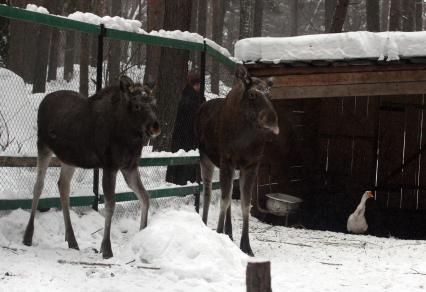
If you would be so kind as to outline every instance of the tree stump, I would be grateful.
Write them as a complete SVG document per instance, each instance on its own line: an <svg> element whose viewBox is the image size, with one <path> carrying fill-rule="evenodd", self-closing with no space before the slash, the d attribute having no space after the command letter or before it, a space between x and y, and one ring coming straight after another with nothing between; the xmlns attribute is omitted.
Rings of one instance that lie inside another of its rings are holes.
<svg viewBox="0 0 426 292"><path fill-rule="evenodd" d="M246 282L247 292L271 292L271 285L270 266L270 262L269 261L265 262L248 262L247 266L246 275Z"/></svg>

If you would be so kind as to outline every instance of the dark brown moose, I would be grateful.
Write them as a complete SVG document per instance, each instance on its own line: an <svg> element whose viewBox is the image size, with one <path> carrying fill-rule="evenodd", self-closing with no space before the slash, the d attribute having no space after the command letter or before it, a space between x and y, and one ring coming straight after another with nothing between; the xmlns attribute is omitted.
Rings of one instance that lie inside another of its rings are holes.
<svg viewBox="0 0 426 292"><path fill-rule="evenodd" d="M87 168L103 168L102 184L105 200L105 224L103 240L101 246L102 258L109 258L113 256L110 239L110 228L115 206L115 192L116 176L119 169L122 173L128 186L133 190L139 199L142 209L140 228L144 228L147 224L147 217L149 205L149 197L139 177L138 164L143 145L147 140L160 134L160 127L153 109L155 102L152 86L135 83L127 76L121 76L120 85L106 88L87 99L75 91L57 91L46 95L39 107L38 114L38 141L37 178L34 188L31 215L25 231L23 243L31 246L34 229L34 217L38 202L43 189L45 176L52 154L56 155L61 162L61 169L58 184L66 231L65 239L68 243L69 248L79 249L70 220L69 205L70 182L76 167Z"/></svg>
<svg viewBox="0 0 426 292"><path fill-rule="evenodd" d="M277 115L270 100L271 96L270 89L273 80L263 80L249 76L245 68L241 65L236 71L236 76L239 80L226 97L211 100L203 104L200 108L197 119L196 129L199 140L201 175L204 187L203 220L207 224L209 206L211 197L211 189L214 166L220 167L220 176L221 194L220 211L217 232L228 234L232 240L231 205L232 182L235 169L240 170L240 185L243 220L242 235L240 245L241 250L249 255L253 255L250 245L248 232L249 222L249 213L252 193L258 170L259 162L263 152L265 141L275 135L279 134Z"/></svg>

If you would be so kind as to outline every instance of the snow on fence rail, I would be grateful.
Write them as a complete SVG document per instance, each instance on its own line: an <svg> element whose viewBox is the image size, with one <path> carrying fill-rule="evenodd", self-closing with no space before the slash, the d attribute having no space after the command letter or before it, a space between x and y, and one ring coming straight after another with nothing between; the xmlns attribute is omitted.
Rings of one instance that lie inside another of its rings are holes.
<svg viewBox="0 0 426 292"><path fill-rule="evenodd" d="M40 10L31 6L31 10L22 9L5 5L0 5L0 16L13 19L27 21L31 22L63 29L78 31L91 34L99 35L105 32L105 37L120 40L124 40L140 42L149 45L155 45L179 49L184 49L205 52L215 59L231 69L234 69L238 61L230 55L228 51L211 40L206 39L199 35L191 33L178 31L172 32L161 31L157 32L155 31L148 33L140 29L136 33L133 26L127 31L127 25L119 25L119 23L130 20L117 17L109 17L107 21L98 20L99 16L91 14L94 17L83 17L88 13L80 13L77 18L75 13L67 17L45 13L36 12Z"/></svg>

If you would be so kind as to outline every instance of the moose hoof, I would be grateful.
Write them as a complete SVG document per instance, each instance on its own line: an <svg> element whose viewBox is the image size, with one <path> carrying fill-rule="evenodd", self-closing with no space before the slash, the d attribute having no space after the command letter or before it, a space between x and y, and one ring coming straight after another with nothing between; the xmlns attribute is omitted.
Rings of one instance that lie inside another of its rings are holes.
<svg viewBox="0 0 426 292"><path fill-rule="evenodd" d="M249 256L252 257L254 257L254 254L249 244L248 245L244 244L240 244L240 249Z"/></svg>
<svg viewBox="0 0 426 292"><path fill-rule="evenodd" d="M23 242L24 245L28 246L32 246L32 239L28 239L24 237Z"/></svg>
<svg viewBox="0 0 426 292"><path fill-rule="evenodd" d="M79 250L79 247L77 242L73 233L68 234L70 235L67 234L65 238L65 239L68 243L68 246L69 248Z"/></svg>
<svg viewBox="0 0 426 292"><path fill-rule="evenodd" d="M33 229L31 229L27 227L26 231L25 232L23 240L23 244L27 246L32 246Z"/></svg>
<svg viewBox="0 0 426 292"><path fill-rule="evenodd" d="M232 233L226 233L229 237L231 241L233 241L233 237Z"/></svg>
<svg viewBox="0 0 426 292"><path fill-rule="evenodd" d="M111 245L110 241L103 240L101 245L101 249L100 252L101 252L104 259L107 259L113 257L112 248L111 250Z"/></svg>
<svg viewBox="0 0 426 292"><path fill-rule="evenodd" d="M79 250L79 247L76 241L75 240L73 241L68 241L68 247L72 249Z"/></svg>

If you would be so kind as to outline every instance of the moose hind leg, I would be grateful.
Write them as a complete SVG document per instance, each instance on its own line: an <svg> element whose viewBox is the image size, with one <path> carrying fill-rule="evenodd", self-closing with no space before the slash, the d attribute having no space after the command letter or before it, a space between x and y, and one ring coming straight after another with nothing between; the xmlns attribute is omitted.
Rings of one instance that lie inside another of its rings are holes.
<svg viewBox="0 0 426 292"><path fill-rule="evenodd" d="M76 240L72 226L70 216L69 205L70 183L74 173L75 167L69 165L62 162L61 166L60 177L58 182L58 186L60 195L60 199L63 213L65 228L65 239L68 243L68 247L73 249L80 250Z"/></svg>
<svg viewBox="0 0 426 292"><path fill-rule="evenodd" d="M201 155L200 162L201 177L203 182L203 212L202 219L205 224L207 224L209 207L211 199L212 181L213 174L214 170L214 165L209 158L208 159L205 155Z"/></svg>
<svg viewBox="0 0 426 292"><path fill-rule="evenodd" d="M115 170L103 169L103 174L102 185L104 193L105 203L105 225L103 238L101 246L101 252L104 259L111 258L113 255L111 246L110 235L111 224L112 218L115 208L115 195L116 177L117 171Z"/></svg>
<svg viewBox="0 0 426 292"><path fill-rule="evenodd" d="M255 180L257 175L257 166L253 166L246 169L242 169L240 173L240 180L241 200L241 204L243 220L242 235L241 234L240 248L242 251L250 256L254 256L253 252L250 245L249 236L249 216L251 201L252 193L254 185Z"/></svg>
<svg viewBox="0 0 426 292"><path fill-rule="evenodd" d="M121 171L129 188L135 193L138 198L140 202L141 209L141 213L140 230L141 230L147 226L148 217L149 203L150 205L149 198L149 194L145 189L140 178L138 168L137 166L129 169L122 169Z"/></svg>
<svg viewBox="0 0 426 292"><path fill-rule="evenodd" d="M226 212L225 221L225 234L226 234L231 238L229 239L233 240L232 229L232 223L231 218L232 220L231 213L231 204L229 204L229 206Z"/></svg>
<svg viewBox="0 0 426 292"><path fill-rule="evenodd" d="M38 143L38 147L37 170L37 176L35 184L33 190L33 196L31 212L30 218L25 231L23 240L23 244L30 246L32 245L32 241L34 230L34 222L35 214L38 204L39 199L43 190L44 185L44 181L47 169L51 160L52 152L48 147L39 142Z"/></svg>
<svg viewBox="0 0 426 292"><path fill-rule="evenodd" d="M220 173L221 196L220 207L220 211L218 224L217 231L219 233L223 233L224 228L225 217L229 211L229 218L227 222L228 226L226 232L232 231L232 226L229 226L232 224L230 220L230 209L232 189L232 185L234 170L234 168L230 166L225 164L221 164ZM232 240L232 234L225 233L231 238Z"/></svg>

